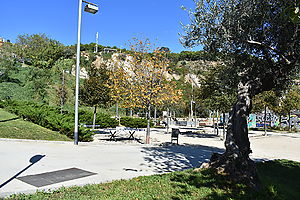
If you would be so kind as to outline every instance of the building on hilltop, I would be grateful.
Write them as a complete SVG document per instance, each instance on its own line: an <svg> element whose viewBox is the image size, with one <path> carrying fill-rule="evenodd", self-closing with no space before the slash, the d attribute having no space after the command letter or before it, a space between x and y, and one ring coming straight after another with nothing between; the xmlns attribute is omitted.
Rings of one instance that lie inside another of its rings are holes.
<svg viewBox="0 0 300 200"><path fill-rule="evenodd" d="M4 38L0 37L0 47L4 45L2 44L4 44L5 40Z"/></svg>
<svg viewBox="0 0 300 200"><path fill-rule="evenodd" d="M4 43L9 42L11 41L9 40L7 40L1 37L0 38L0 47L3 46Z"/></svg>

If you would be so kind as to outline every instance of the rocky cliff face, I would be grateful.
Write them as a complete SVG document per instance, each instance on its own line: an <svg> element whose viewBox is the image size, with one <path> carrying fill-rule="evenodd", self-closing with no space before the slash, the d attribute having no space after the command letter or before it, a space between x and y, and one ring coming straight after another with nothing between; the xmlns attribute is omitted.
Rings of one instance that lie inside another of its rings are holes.
<svg viewBox="0 0 300 200"><path fill-rule="evenodd" d="M177 67L184 67L188 69L188 73L184 74L180 74L171 72L165 72L164 75L166 79L170 81L173 80L179 80L183 77L184 82L192 84L197 87L200 87L200 81L202 72L207 70L212 67L216 67L223 64L221 62L211 61L199 60L197 61L179 61L176 66ZM96 68L104 65L106 66L108 70L112 70L117 66L122 66L124 70L128 73L133 75L134 74L132 65L133 59L134 58L130 55L122 53L113 53L110 59L105 59L101 56L98 55L93 63L92 63ZM87 71L83 68L81 68L80 77L83 78L88 78ZM83 56L87 56L86 54L83 54ZM75 75L75 72L72 73ZM89 59L88 57L86 58Z"/></svg>

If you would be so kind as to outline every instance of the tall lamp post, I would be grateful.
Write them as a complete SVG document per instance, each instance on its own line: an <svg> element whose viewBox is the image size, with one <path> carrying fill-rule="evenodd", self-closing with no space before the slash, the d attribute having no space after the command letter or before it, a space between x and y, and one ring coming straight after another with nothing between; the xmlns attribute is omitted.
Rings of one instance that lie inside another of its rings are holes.
<svg viewBox="0 0 300 200"><path fill-rule="evenodd" d="M82 10L82 6L83 2L87 4L86 5L84 9L84 11L94 14L96 14L98 11L98 7L97 5L83 0L79 0L78 14L78 18L77 41L77 45L76 64L76 80L75 99L75 119L74 138L74 144L77 145L78 145L78 125L79 119L78 115L79 95L79 90L80 72L80 51L81 31L81 24Z"/></svg>

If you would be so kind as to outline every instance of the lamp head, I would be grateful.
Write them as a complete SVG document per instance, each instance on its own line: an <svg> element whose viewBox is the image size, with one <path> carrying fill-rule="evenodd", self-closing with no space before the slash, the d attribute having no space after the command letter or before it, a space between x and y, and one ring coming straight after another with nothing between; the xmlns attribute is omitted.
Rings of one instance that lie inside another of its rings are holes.
<svg viewBox="0 0 300 200"><path fill-rule="evenodd" d="M85 5L84 11L94 14L96 14L97 13L99 9L98 6L90 4L86 4L88 5Z"/></svg>

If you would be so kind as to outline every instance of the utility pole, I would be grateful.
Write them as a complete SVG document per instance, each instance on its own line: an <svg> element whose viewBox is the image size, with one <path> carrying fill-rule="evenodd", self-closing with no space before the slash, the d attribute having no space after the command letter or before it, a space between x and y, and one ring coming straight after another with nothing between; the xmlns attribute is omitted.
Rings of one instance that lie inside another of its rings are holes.
<svg viewBox="0 0 300 200"><path fill-rule="evenodd" d="M80 51L81 31L82 11L82 6L83 2L87 4L84 9L84 11L94 14L98 12L98 7L97 5L83 0L79 0L78 9L78 19L77 36L77 40L76 59L76 73L75 100L75 112L74 131L74 144L78 146L78 142L79 136L78 137L79 131L79 114L78 110L79 104L79 92L80 72Z"/></svg>
<svg viewBox="0 0 300 200"><path fill-rule="evenodd" d="M98 51L98 41L99 35L97 31L96 36L96 41L94 54L95 53L99 52Z"/></svg>
<svg viewBox="0 0 300 200"><path fill-rule="evenodd" d="M193 122L192 124L194 115L193 110L194 96L194 83L192 78L190 74L191 84L192 82L192 87L191 102L190 108L191 112L191 117L190 115L191 121L191 128L193 126Z"/></svg>

